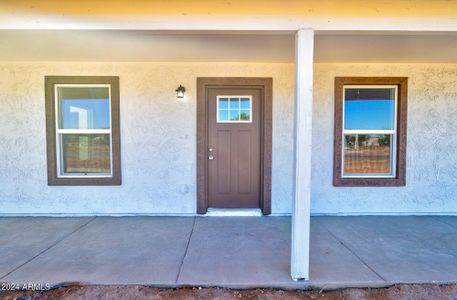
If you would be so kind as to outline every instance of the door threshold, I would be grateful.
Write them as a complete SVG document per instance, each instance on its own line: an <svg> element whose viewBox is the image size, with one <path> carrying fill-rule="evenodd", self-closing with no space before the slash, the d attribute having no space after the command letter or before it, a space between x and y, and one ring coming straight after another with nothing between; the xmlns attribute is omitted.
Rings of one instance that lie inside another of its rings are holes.
<svg viewBox="0 0 457 300"><path fill-rule="evenodd" d="M208 208L208 209L207 213L203 216L216 217L252 217L263 216L262 212L260 208Z"/></svg>

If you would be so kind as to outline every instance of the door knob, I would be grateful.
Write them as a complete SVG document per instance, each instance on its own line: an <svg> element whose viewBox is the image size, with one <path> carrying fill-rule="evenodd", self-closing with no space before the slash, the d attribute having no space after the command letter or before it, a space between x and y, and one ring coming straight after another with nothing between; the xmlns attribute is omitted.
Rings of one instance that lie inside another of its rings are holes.
<svg viewBox="0 0 457 300"><path fill-rule="evenodd" d="M214 156L210 155L209 155L208 159L211 160L215 159L214 158Z"/></svg>

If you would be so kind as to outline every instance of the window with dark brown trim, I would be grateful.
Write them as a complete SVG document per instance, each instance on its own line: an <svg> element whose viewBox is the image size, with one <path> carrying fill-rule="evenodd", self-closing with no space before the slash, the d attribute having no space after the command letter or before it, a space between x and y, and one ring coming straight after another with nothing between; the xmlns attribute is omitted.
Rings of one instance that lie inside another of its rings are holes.
<svg viewBox="0 0 457 300"><path fill-rule="evenodd" d="M335 82L335 111L334 144L334 172L333 181L335 186L404 186L405 182L407 95L407 78L403 77L336 77Z"/></svg>
<svg viewBox="0 0 457 300"><path fill-rule="evenodd" d="M48 185L121 185L120 154L119 105L119 78L108 76L45 76L45 83L46 125L47 148Z"/></svg>

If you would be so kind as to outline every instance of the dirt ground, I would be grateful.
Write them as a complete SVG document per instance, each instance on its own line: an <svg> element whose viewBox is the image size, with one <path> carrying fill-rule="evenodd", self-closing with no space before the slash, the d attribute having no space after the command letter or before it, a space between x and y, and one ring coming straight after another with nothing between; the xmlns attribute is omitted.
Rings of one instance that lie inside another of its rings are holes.
<svg viewBox="0 0 457 300"><path fill-rule="evenodd" d="M320 299L325 300L329 299L334 300L352 299L357 300L368 299L378 300L400 299L429 300L436 299L457 300L457 285L398 285L387 288L371 289L346 289L331 291L287 291L267 289L241 290L234 290L218 288L198 288L164 289L151 288L143 286L132 285L130 286L69 286L42 292L22 291L8 291L0 292L0 299L14 300L57 299L148 299L160 300L171 299L246 299Z"/></svg>

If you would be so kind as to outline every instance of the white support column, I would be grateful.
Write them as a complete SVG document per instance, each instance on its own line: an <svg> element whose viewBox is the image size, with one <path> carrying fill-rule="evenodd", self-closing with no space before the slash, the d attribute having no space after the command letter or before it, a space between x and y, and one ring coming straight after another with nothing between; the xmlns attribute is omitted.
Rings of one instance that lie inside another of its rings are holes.
<svg viewBox="0 0 457 300"><path fill-rule="evenodd" d="M294 280L305 279L309 279L309 256L310 222L311 172L312 129L313 80L313 65L314 31L311 29L299 29L296 34L295 61L295 125L294 138L295 142L294 173L294 195L292 217L291 271L291 275Z"/></svg>

